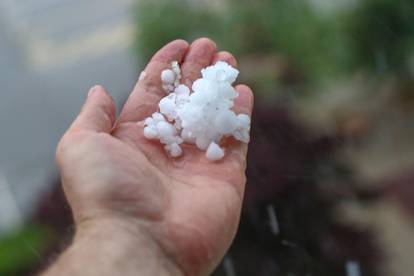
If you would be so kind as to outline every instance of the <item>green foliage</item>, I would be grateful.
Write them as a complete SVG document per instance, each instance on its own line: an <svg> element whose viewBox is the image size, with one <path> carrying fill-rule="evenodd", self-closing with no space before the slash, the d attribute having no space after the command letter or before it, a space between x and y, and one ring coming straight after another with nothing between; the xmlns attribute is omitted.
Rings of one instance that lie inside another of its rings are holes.
<svg viewBox="0 0 414 276"><path fill-rule="evenodd" d="M333 18L322 17L311 8L306 0L263 0L259 1L243 0L231 0L224 2L222 7L214 9L195 5L185 0L169 0L159 1L143 0L138 4L136 18L139 31L137 38L137 47L140 54L147 58L161 45L175 38L182 38L190 40L202 36L210 37L216 40L221 48L228 50L238 55L251 55L284 54L311 79L318 78L340 72L345 66L348 54L346 40L339 30L340 26Z"/></svg>
<svg viewBox="0 0 414 276"><path fill-rule="evenodd" d="M354 68L363 67L378 72L398 72L406 69L407 61L414 49L414 2L409 0L365 0L350 13L346 19L348 23L348 31L351 38L354 58L353 62Z"/></svg>
<svg viewBox="0 0 414 276"><path fill-rule="evenodd" d="M408 61L414 48L414 2L407 0L361 0L355 7L346 12L334 11L328 14L321 14L312 7L307 0L233 0L223 1L221 7L207 7L199 2L184 0L142 0L138 3L136 20L139 32L137 39L137 49L146 59L160 46L173 39L180 37L191 41L196 37L205 36L215 39L221 48L228 50L238 55L258 55L283 54L289 59L308 81L316 81L334 77L339 74L348 73L361 68L377 73L399 73L407 71Z"/></svg>
<svg viewBox="0 0 414 276"><path fill-rule="evenodd" d="M149 58L160 46L170 41L178 38L191 39L201 35L208 34L214 37L214 31L216 23L213 21L214 15L207 11L200 10L190 5L188 1L184 0L167 0L155 1L145 0L139 2L136 12L138 30L136 45L139 52L145 58Z"/></svg>
<svg viewBox="0 0 414 276"><path fill-rule="evenodd" d="M244 10L241 12L234 12L229 16L234 18L232 25L231 23L232 28L241 28L243 31L236 37L231 40L241 42L243 54L253 53L264 54L280 53L285 55L311 79L321 77L326 74L330 74L334 72L338 72L344 62L344 58L346 42L339 31L340 26L337 24L331 18L322 16L315 12L306 0L283 0L275 1L271 0L253 1L244 1L244 5L240 5L240 1L233 0L231 6L234 7L239 3L239 10ZM237 44L231 49L237 53Z"/></svg>
<svg viewBox="0 0 414 276"><path fill-rule="evenodd" d="M22 269L29 267L39 262L40 254L51 241L50 233L45 228L38 226L32 225L24 228L19 231L15 231L8 236L0 238L0 275L18 275Z"/></svg>

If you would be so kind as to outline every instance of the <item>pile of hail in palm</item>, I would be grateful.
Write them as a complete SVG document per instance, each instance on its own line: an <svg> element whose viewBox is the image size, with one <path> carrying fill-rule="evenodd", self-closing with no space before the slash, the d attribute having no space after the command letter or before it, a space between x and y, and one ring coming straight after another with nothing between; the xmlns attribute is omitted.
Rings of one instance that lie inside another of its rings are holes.
<svg viewBox="0 0 414 276"><path fill-rule="evenodd" d="M220 61L213 65L201 70L202 77L194 82L191 89L185 85L180 84L181 72L178 62L173 62L170 69L164 70L161 74L163 88L167 94L159 103L159 111L145 119L144 136L148 139L157 139L163 144L166 151L173 157L183 156L182 143L195 144L201 150L205 151L206 158L211 161L221 160L225 154L225 148L219 145L227 137L232 137L245 143L249 143L250 117L246 114L237 114L233 111L234 101L239 95L232 85L240 72L225 62Z"/></svg>

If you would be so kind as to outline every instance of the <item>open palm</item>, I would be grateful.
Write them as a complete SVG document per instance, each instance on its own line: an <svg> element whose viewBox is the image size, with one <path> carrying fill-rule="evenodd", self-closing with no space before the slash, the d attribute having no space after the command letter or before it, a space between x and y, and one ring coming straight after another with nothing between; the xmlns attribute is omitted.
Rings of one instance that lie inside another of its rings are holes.
<svg viewBox="0 0 414 276"><path fill-rule="evenodd" d="M80 114L62 139L58 147L57 156L65 191L74 213L77 224L87 221L120 218L142 228L180 268L187 275L197 275L209 273L225 253L231 242L237 229L245 184L245 165L247 146L231 139L225 142L226 156L219 162L209 162L202 151L191 145L183 145L184 155L176 160L168 156L159 142L147 140L143 135L143 126L140 122L157 110L157 104L165 94L161 86L160 73L174 61L181 63L184 84L189 85L200 76L201 69L219 60L223 60L236 67L236 59L228 52L217 52L214 42L207 39L198 39L189 46L186 41L176 40L166 45L154 55L123 108L118 119L116 119L114 103L102 87L97 86L92 89ZM252 92L246 85L240 85L236 87L240 95L235 102L235 111L250 114L253 102Z"/></svg>

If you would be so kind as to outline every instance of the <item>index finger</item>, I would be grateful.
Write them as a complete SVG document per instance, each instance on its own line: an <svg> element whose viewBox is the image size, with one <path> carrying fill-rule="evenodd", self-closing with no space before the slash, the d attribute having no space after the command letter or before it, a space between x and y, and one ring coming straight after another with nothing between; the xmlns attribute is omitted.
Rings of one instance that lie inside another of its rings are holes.
<svg viewBox="0 0 414 276"><path fill-rule="evenodd" d="M161 98L166 95L162 87L162 84L160 76L162 71L170 67L172 62L175 61L182 62L189 48L189 44L183 40L176 40L167 44L154 55L140 76L140 78L124 106L119 117L117 124L127 122L135 122L140 121L147 117L157 110L157 105Z"/></svg>

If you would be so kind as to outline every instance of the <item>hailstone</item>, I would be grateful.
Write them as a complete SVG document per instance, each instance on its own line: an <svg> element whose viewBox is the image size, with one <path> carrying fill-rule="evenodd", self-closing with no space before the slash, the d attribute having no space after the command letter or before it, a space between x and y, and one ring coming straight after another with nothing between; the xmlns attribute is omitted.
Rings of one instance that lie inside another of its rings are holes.
<svg viewBox="0 0 414 276"><path fill-rule="evenodd" d="M231 109L238 94L232 85L236 81L239 71L234 68L227 63L222 61L201 70L202 77L194 82L191 89L184 84L180 84L181 72L178 62L174 61L170 67L161 72L162 87L168 95L160 100L158 106L160 110L145 120L144 135L147 139L157 139L164 145L164 149L174 158L182 155L183 151L181 147L181 143L193 144L201 150L205 151L206 158L211 161L218 161L224 157L226 151L219 145L223 138L231 136L244 143L249 143L250 116L246 114L237 114Z"/></svg>

